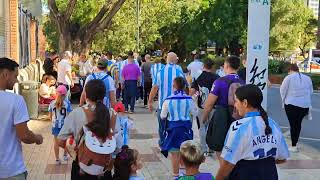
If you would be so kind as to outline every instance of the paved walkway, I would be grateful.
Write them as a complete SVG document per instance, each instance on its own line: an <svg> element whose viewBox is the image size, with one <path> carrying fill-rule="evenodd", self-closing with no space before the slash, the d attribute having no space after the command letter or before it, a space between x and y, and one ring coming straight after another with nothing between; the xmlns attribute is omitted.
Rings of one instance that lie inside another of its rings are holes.
<svg viewBox="0 0 320 180"><path fill-rule="evenodd" d="M157 125L154 114L150 114L146 109L139 108L139 104L135 114L130 116L134 118L135 128L131 134L131 147L138 149L142 156L144 163L144 168L139 172L148 180L171 180L171 168L169 160L163 157L159 152L157 145L157 141L158 137L157 132ZM29 173L29 180L66 180L70 179L70 166L71 162L63 162L63 164L59 166L54 164L53 143L53 138L51 134L51 125L49 121L35 121L30 121L29 125L34 132L41 133L44 137L44 142L41 146L31 145L24 145L23 147L25 158ZM302 151L291 155L291 159L285 164L278 167L279 175L279 180L320 180L320 150L313 149L305 145L301 145ZM201 171L216 173L218 169L218 161L210 156L201 167ZM195 135L197 139L198 131L195 129Z"/></svg>

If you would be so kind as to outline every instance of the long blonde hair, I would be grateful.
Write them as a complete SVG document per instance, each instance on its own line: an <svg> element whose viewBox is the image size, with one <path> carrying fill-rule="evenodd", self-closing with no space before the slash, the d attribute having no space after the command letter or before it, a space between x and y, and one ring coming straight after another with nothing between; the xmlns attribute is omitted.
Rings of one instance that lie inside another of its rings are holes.
<svg viewBox="0 0 320 180"><path fill-rule="evenodd" d="M61 95L58 93L57 93L55 106L57 109L61 109L63 107L63 103L65 98L65 95Z"/></svg>

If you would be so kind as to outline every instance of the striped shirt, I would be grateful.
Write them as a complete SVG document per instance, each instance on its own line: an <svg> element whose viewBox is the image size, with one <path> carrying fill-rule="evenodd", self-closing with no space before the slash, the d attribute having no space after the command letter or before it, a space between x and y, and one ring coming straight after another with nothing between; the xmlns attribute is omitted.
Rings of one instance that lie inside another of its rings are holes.
<svg viewBox="0 0 320 180"><path fill-rule="evenodd" d="M269 136L265 135L265 122L261 117L259 112L249 112L244 118L239 120L232 123L228 132L225 142L221 157L225 160L234 165L241 160L254 160L263 159L269 157L273 157L276 159L284 160L289 158L289 154L287 145L280 128L277 123L273 120L269 118L269 124L272 130L272 134L268 135Z"/></svg>
<svg viewBox="0 0 320 180"><path fill-rule="evenodd" d="M159 103L159 108L163 107L162 106L163 101L168 97L172 95L174 91L173 88L173 82L176 77L181 77L185 78L184 74L181 67L179 65L173 64L168 64L157 73L157 77L155 81L153 82L153 86L157 86L159 89L158 93Z"/></svg>
<svg viewBox="0 0 320 180"><path fill-rule="evenodd" d="M124 66L122 66L123 62L124 61L120 61L116 62L116 64L118 69L119 75L119 81L123 80L122 79L122 75L121 77L122 71L122 70Z"/></svg>
<svg viewBox="0 0 320 180"><path fill-rule="evenodd" d="M108 60L107 63L107 70L109 75L112 76L113 79L115 79L115 76L116 74L119 70L117 65L110 60Z"/></svg>
<svg viewBox="0 0 320 180"><path fill-rule="evenodd" d="M50 104L48 109L49 110L47 111L52 113L52 127L55 128L61 128L63 127L66 116L72 111L72 106L70 101L68 100L64 100L62 107L59 109L56 108L56 100L53 100Z"/></svg>
<svg viewBox="0 0 320 180"><path fill-rule="evenodd" d="M168 121L191 121L192 119L191 115L196 116L197 114L197 107L194 103L191 96L186 95L183 91L176 91L175 90L174 95L169 96L164 102L162 106L161 115L161 119L167 118Z"/></svg>
<svg viewBox="0 0 320 180"><path fill-rule="evenodd" d="M157 77L157 73L163 68L166 66L160 63L156 63L156 64L151 65L151 76L153 83Z"/></svg>

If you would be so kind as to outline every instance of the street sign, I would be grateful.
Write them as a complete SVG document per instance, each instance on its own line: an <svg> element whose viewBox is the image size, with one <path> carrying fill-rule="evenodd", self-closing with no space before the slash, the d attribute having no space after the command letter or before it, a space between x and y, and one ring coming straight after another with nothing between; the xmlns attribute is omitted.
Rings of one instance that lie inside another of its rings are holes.
<svg viewBox="0 0 320 180"><path fill-rule="evenodd" d="M247 78L247 84L254 84L258 86L263 92L264 99L263 106L266 110L267 104L267 93L268 71L268 65L269 43L270 17L270 12L271 0L248 0L248 29L247 52L247 69L246 74Z"/></svg>

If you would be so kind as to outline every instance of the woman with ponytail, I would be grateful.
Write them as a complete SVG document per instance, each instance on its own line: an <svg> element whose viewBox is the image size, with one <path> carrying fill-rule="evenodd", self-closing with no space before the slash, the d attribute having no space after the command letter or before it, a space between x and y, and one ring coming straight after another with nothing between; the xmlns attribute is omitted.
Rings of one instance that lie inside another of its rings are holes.
<svg viewBox="0 0 320 180"><path fill-rule="evenodd" d="M263 100L263 95L260 89L254 85L247 85L237 89L235 96L235 107L243 118L232 123L228 132L223 150L221 155L222 163L216 177L217 180L222 180L226 179L231 180L277 180L278 176L276 164L283 163L289 157L289 153L287 145L278 124L273 120L269 118L266 112L261 105Z"/></svg>
<svg viewBox="0 0 320 180"><path fill-rule="evenodd" d="M83 152L88 152L82 150L84 145L86 146L91 145L86 142L82 142L87 138L86 133L90 131L103 146L107 139L112 139L112 133L114 128L115 120L114 116L111 117L109 109L103 104L104 97L106 92L104 82L101 80L90 80L85 87L86 105L75 109L74 111L67 116L65 123L59 134L60 146L64 147L66 143L68 138L74 137L76 144L77 156L72 163L71 180L86 180L107 179L111 179L111 171L106 170L104 174L98 176L96 175L88 174L84 169L80 169L79 162L81 162L83 156ZM106 159L111 159L111 155L105 155Z"/></svg>

